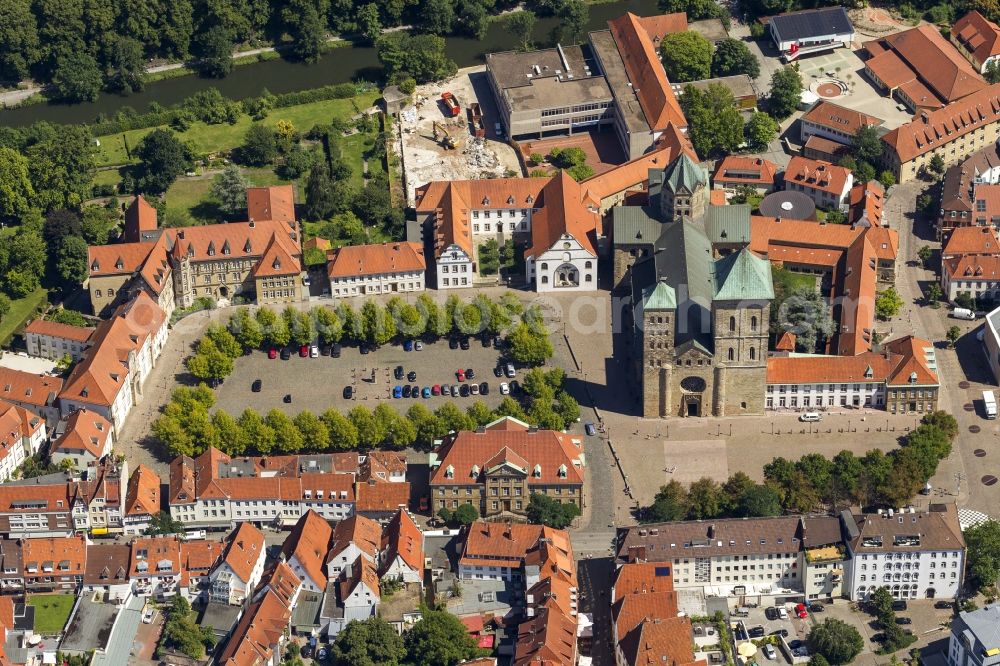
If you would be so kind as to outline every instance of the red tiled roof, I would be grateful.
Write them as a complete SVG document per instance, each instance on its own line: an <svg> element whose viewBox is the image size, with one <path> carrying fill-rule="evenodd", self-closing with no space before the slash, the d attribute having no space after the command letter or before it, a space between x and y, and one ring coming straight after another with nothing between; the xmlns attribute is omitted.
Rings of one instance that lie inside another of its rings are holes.
<svg viewBox="0 0 1000 666"><path fill-rule="evenodd" d="M160 498L160 477L150 468L140 463L129 478L126 497L125 510L125 515L142 515L147 514L153 516L157 515L161 509Z"/></svg>
<svg viewBox="0 0 1000 666"><path fill-rule="evenodd" d="M181 543L175 534L169 536L141 537L134 540L131 545L132 549L129 568L131 577L147 577L154 573L165 575L172 573L180 574L182 570ZM160 563L165 565L162 569Z"/></svg>
<svg viewBox="0 0 1000 666"><path fill-rule="evenodd" d="M63 386L63 380L57 377L35 374L0 366L0 399L30 404L39 407L47 407L52 405Z"/></svg>
<svg viewBox="0 0 1000 666"><path fill-rule="evenodd" d="M245 583L249 582L254 567L258 562L266 547L264 535L250 523L243 521L229 537L223 561L228 564L234 573Z"/></svg>
<svg viewBox="0 0 1000 666"><path fill-rule="evenodd" d="M61 437L52 443L52 452L63 452L71 450L85 451L95 458L101 458L104 454L112 434L111 423L104 417L98 413L87 409L81 409L71 413L67 420L66 429Z"/></svg>
<svg viewBox="0 0 1000 666"><path fill-rule="evenodd" d="M852 224L868 224L872 226L881 226L883 201L884 201L884 187L877 181L872 180L867 183L858 183L853 186L849 194L849 201L850 211L848 221Z"/></svg>
<svg viewBox="0 0 1000 666"><path fill-rule="evenodd" d="M317 587L322 590L326 585L327 579L324 565L327 558L332 530L328 522L313 510L309 510L301 517L284 542L282 552L287 562L295 557Z"/></svg>
<svg viewBox="0 0 1000 666"><path fill-rule="evenodd" d="M799 156L794 156L790 161L784 174L785 183L794 182L806 188L830 193L839 196L844 192L851 173L849 169L818 160L813 160Z"/></svg>
<svg viewBox="0 0 1000 666"><path fill-rule="evenodd" d="M93 327L80 327L52 321L47 321L40 319L34 319L24 329L26 334L30 333L70 340L83 343L89 339L95 330Z"/></svg>
<svg viewBox="0 0 1000 666"><path fill-rule="evenodd" d="M601 219L597 209L582 205L583 191L580 184L571 178L566 172L562 170L545 185L543 197L544 204L541 209L532 216L531 227L531 246L525 250L525 257L537 256L553 248L564 234L569 234L587 251L596 258L595 242L601 228Z"/></svg>
<svg viewBox="0 0 1000 666"><path fill-rule="evenodd" d="M781 351L794 352L796 344L797 338L796 334L790 331L786 330L779 337L775 345L775 351Z"/></svg>
<svg viewBox="0 0 1000 666"><path fill-rule="evenodd" d="M627 595L644 594L656 592L668 592L673 591L671 568L660 563L640 562L634 562L621 565L615 574L615 579L612 586L613 591L612 604ZM676 609L671 613L664 609L668 616L676 614Z"/></svg>
<svg viewBox="0 0 1000 666"><path fill-rule="evenodd" d="M625 66L629 78L650 129L655 130L663 130L671 122L680 127L687 127L688 123L674 94L650 36L644 28L639 17L628 12L618 18L607 21Z"/></svg>
<svg viewBox="0 0 1000 666"><path fill-rule="evenodd" d="M730 155L719 161L712 179L714 184L727 183L758 185L773 185L778 166L769 160L751 156L740 156Z"/></svg>
<svg viewBox="0 0 1000 666"><path fill-rule="evenodd" d="M583 484L583 474L577 463L581 460L581 445L572 435L546 430L532 430L514 419L506 418L485 428L483 432L462 431L448 438L438 451L439 466L431 472L431 485L457 484L461 485L479 481L478 477L488 469L489 462L506 447L528 465L522 472L527 475L529 485ZM558 475L561 466L565 467L564 476ZM450 466L453 472L452 477L448 478L447 473ZM478 468L478 472L472 476L474 466ZM535 476L536 465L540 474Z"/></svg>
<svg viewBox="0 0 1000 666"><path fill-rule="evenodd" d="M196 262L210 260L220 261L228 257L233 260L262 256L271 244L272 239L276 239L287 253L297 256L301 254L297 230L288 222L263 220L259 221L210 225L167 230L175 239L172 251L174 256L179 259L187 257Z"/></svg>
<svg viewBox="0 0 1000 666"><path fill-rule="evenodd" d="M829 355L789 356L776 356L768 359L767 384L809 384L886 382L893 385L908 384L911 373L916 373L916 383L921 385L938 384L938 378L928 361L924 350L932 347L930 342L911 336L906 336L884 344L882 353L867 351L854 355L835 356Z"/></svg>
<svg viewBox="0 0 1000 666"><path fill-rule="evenodd" d="M958 279L970 281L995 281L1000 279L1000 256L978 255L964 255L943 260L944 271L953 279Z"/></svg>
<svg viewBox="0 0 1000 666"><path fill-rule="evenodd" d="M855 134L862 127L882 125L884 121L874 116L842 106L826 100L820 100L809 109L802 117L802 121L829 128L833 130L851 135Z"/></svg>
<svg viewBox="0 0 1000 666"><path fill-rule="evenodd" d="M273 590L267 589L262 596L249 607L233 630L222 652L218 657L218 663L224 666L259 666L270 663L273 653L272 648L279 645L291 619L291 608Z"/></svg>
<svg viewBox="0 0 1000 666"><path fill-rule="evenodd" d="M961 44L967 51L971 53L975 61L981 65L991 57L1000 54L1000 26L986 18L977 11L973 10L967 13L954 24L951 29L951 39Z"/></svg>
<svg viewBox="0 0 1000 666"><path fill-rule="evenodd" d="M684 12L638 17L638 23L655 45L658 45L664 36L668 34L688 31L687 15Z"/></svg>
<svg viewBox="0 0 1000 666"><path fill-rule="evenodd" d="M417 243L401 242L353 246L345 246L332 250L328 256L328 275L332 278L351 276L360 276L407 272L424 271L426 267L421 245Z"/></svg>
<svg viewBox="0 0 1000 666"><path fill-rule="evenodd" d="M247 197L248 219L258 222L264 221L295 222L294 195L294 185L281 185L268 187L252 187L247 189Z"/></svg>
<svg viewBox="0 0 1000 666"><path fill-rule="evenodd" d="M1000 116L1000 84L995 84L967 96L940 109L926 113L884 135L883 140L897 155L901 163L906 163L918 156L951 142L976 129L995 122Z"/></svg>
<svg viewBox="0 0 1000 666"><path fill-rule="evenodd" d="M955 228L951 233L942 251L942 256L946 258L950 257L973 254L984 255L1000 255L1000 237L993 226L971 226ZM994 187L1000 192L1000 187Z"/></svg>
<svg viewBox="0 0 1000 666"><path fill-rule="evenodd" d="M88 265L90 277L97 277L113 275L130 275L138 271L154 249L154 244L143 242L132 242L88 247Z"/></svg>
<svg viewBox="0 0 1000 666"><path fill-rule="evenodd" d="M598 204L606 198L635 187L648 185L648 173L650 169L666 167L671 161L674 151L668 146L659 143L656 149L635 159L615 167L605 172L593 176L581 182L585 195Z"/></svg>
<svg viewBox="0 0 1000 666"><path fill-rule="evenodd" d="M407 511L399 510L386 528L381 540L381 546L384 553L383 565L390 565L398 555L411 569L421 573L424 568L423 534Z"/></svg>
<svg viewBox="0 0 1000 666"><path fill-rule="evenodd" d="M87 555L86 539L82 536L72 536L70 537L54 537L32 538L22 540L22 551L23 573L30 576L53 575L42 571L44 564L53 567L56 572L64 571L64 575L83 575L86 569ZM32 567L36 568L36 572L28 572Z"/></svg>
<svg viewBox="0 0 1000 666"><path fill-rule="evenodd" d="M692 629L690 617L674 617L651 620L643 623L620 643L627 663L631 666L660 666L664 664L668 666L707 666L707 662L703 659L695 661L692 649Z"/></svg>
<svg viewBox="0 0 1000 666"><path fill-rule="evenodd" d="M267 248L260 260L253 269L253 276L258 277L265 277L295 275L301 272L301 264L291 253L286 243L279 240L276 234L269 242Z"/></svg>
<svg viewBox="0 0 1000 666"><path fill-rule="evenodd" d="M406 482L379 481L372 479L368 481L357 481L355 485L356 512L384 512L397 510L401 507L405 508L409 504L410 484Z"/></svg>
<svg viewBox="0 0 1000 666"><path fill-rule="evenodd" d="M380 548L382 536L382 528L377 522L363 516L355 515L337 523L332 536L332 544L329 555L328 561L332 560L352 543L360 550L374 560Z"/></svg>
<svg viewBox="0 0 1000 666"><path fill-rule="evenodd" d="M144 199L141 194L134 198L125 213L125 235L128 242L139 242L143 232L155 231L157 227L157 210Z"/></svg>

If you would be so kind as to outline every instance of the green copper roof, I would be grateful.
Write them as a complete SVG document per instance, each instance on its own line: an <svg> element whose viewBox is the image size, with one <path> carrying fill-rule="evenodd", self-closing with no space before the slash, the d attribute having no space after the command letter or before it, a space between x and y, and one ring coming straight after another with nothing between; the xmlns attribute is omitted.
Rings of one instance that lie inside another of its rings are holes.
<svg viewBox="0 0 1000 666"><path fill-rule="evenodd" d="M664 281L659 281L654 285L648 286L643 289L642 299L643 301L643 310L673 310L677 308L675 290Z"/></svg>
<svg viewBox="0 0 1000 666"><path fill-rule="evenodd" d="M708 181L708 172L700 166L685 153L682 153L675 161L666 168L664 175L664 185L669 188L672 192L676 193L682 189L692 192L700 185L705 185Z"/></svg>
<svg viewBox="0 0 1000 666"><path fill-rule="evenodd" d="M652 209L648 207L632 206L617 206L611 209L612 217L612 234L614 241L614 245L628 245L645 244L652 245L661 234L663 225L654 215Z"/></svg>
<svg viewBox="0 0 1000 666"><path fill-rule="evenodd" d="M705 226L706 234L712 244L747 244L751 243L750 205L710 205L707 210L705 218Z"/></svg>
<svg viewBox="0 0 1000 666"><path fill-rule="evenodd" d="M774 295L769 262L754 255L745 248L715 262L715 276L716 292L713 300L729 300L733 301L750 300L772 300Z"/></svg>

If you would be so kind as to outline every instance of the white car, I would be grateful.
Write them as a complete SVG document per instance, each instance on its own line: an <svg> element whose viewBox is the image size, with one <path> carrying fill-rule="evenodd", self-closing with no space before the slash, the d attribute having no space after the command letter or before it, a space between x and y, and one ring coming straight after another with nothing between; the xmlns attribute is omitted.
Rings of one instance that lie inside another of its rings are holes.
<svg viewBox="0 0 1000 666"><path fill-rule="evenodd" d="M313 358L317 358L319 355L319 349L317 345L313 344L310 348L310 357Z"/></svg>
<svg viewBox="0 0 1000 666"><path fill-rule="evenodd" d="M784 607L779 607L778 609L779 619L784 620L785 620L789 619L789 615L787 611Z"/></svg>
<svg viewBox="0 0 1000 666"><path fill-rule="evenodd" d="M775 650L771 644L765 644L763 647L763 653L767 659L771 660L775 660Z"/></svg>
<svg viewBox="0 0 1000 666"><path fill-rule="evenodd" d="M503 382L501 383L500 384L500 393L503 395L509 395L510 393L510 388L508 384L509 383Z"/></svg>
<svg viewBox="0 0 1000 666"><path fill-rule="evenodd" d="M155 609L151 608L147 608L144 612L142 616L142 623L147 624L152 624L155 614Z"/></svg>
<svg viewBox="0 0 1000 666"><path fill-rule="evenodd" d="M800 415L798 420L801 422L817 422L821 420L821 415L817 412L807 412Z"/></svg>
<svg viewBox="0 0 1000 666"><path fill-rule="evenodd" d="M423 350L424 346L422 341L418 340L414 342L414 349L415 351L419 351Z"/></svg>

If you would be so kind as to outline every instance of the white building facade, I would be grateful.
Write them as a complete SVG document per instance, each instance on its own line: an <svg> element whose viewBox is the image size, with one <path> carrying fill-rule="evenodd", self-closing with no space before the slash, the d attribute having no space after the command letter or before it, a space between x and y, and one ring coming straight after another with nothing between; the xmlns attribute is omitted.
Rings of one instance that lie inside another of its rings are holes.
<svg viewBox="0 0 1000 666"><path fill-rule="evenodd" d="M536 291L542 293L572 291L595 291L597 287L597 257L570 234L564 233L554 245L534 256L527 257L526 266L526 279L529 283L534 281Z"/></svg>
<svg viewBox="0 0 1000 666"><path fill-rule="evenodd" d="M437 284L437 289L442 290L469 287L473 286L474 279L473 260L462 248L454 244L447 247L436 260Z"/></svg>

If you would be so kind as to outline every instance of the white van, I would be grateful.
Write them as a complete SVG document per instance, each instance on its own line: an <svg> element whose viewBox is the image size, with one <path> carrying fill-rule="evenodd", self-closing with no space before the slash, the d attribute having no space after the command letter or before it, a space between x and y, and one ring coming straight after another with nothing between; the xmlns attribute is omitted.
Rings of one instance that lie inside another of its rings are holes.
<svg viewBox="0 0 1000 666"><path fill-rule="evenodd" d="M951 311L951 316L955 318L967 320L975 320L976 318L975 312L969 309L956 307Z"/></svg>
<svg viewBox="0 0 1000 666"><path fill-rule="evenodd" d="M821 420L821 415L817 412L805 412L799 416L799 421L804 422L817 422Z"/></svg>

